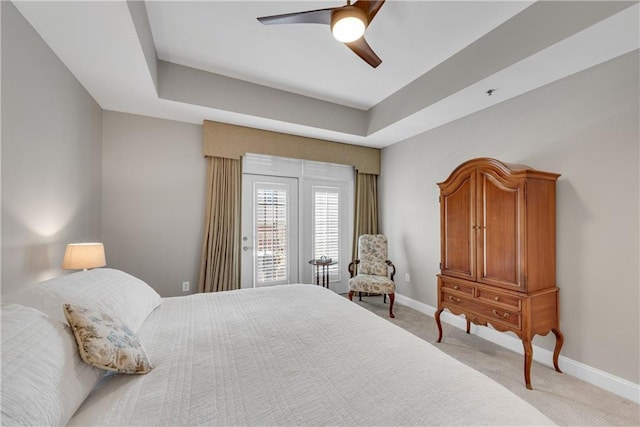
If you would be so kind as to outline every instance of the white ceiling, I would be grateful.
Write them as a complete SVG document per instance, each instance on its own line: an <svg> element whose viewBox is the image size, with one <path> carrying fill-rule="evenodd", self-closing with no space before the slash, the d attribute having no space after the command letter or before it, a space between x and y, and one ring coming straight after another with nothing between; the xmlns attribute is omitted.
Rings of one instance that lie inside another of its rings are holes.
<svg viewBox="0 0 640 427"><path fill-rule="evenodd" d="M387 0L364 36L384 62L374 70L343 45L333 39L327 26L315 24L261 25L255 17L338 6L342 1L262 1L157 1L137 2L109 1L41 2L21 1L14 4L103 109L197 123L207 119L318 138L378 147L389 145L639 48L639 7L637 2L425 1ZM489 97L487 89L498 89Z"/></svg>
<svg viewBox="0 0 640 427"><path fill-rule="evenodd" d="M334 40L327 25L299 24L263 26L255 17L344 5L343 1L272 2L198 2L189 4L173 2L147 2L147 9L158 57L160 59L297 93L365 110L370 108L423 74L525 8L530 2L459 3L390 1L385 3L368 29L365 38L383 60L383 64L374 70L342 44Z"/></svg>

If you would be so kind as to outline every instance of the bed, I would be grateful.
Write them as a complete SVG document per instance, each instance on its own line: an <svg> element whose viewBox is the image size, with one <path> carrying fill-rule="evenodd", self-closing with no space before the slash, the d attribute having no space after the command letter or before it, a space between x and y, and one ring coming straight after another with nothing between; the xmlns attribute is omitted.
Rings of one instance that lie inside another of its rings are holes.
<svg viewBox="0 0 640 427"><path fill-rule="evenodd" d="M491 379L448 356L430 344L323 287L298 284L160 299L159 295L144 282L122 271L107 268L75 273L28 286L15 294L2 298L2 425L413 425L553 425L542 413ZM153 368L145 375L114 373L83 363L61 306L66 303L106 311L129 326L143 347Z"/></svg>

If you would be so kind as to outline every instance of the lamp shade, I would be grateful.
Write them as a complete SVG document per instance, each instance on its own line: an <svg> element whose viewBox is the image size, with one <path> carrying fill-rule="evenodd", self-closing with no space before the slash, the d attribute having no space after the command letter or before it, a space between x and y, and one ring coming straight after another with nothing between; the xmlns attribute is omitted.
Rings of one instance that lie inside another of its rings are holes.
<svg viewBox="0 0 640 427"><path fill-rule="evenodd" d="M95 268L105 266L106 261L103 243L74 243L67 245L62 264L62 268L70 270Z"/></svg>

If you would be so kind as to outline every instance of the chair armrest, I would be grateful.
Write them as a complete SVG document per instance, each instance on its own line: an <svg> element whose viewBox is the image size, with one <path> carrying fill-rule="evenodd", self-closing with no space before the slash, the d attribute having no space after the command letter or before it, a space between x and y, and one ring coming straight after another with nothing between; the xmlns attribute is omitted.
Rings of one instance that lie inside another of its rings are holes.
<svg viewBox="0 0 640 427"><path fill-rule="evenodd" d="M356 273L356 264L357 266L360 262L359 258L351 262L348 267L348 270L350 274L350 277L354 277Z"/></svg>
<svg viewBox="0 0 640 427"><path fill-rule="evenodd" d="M389 260L387 260L385 261L388 266L392 268L392 271L390 277L391 280L394 281L394 277L396 272L396 268L394 264Z"/></svg>

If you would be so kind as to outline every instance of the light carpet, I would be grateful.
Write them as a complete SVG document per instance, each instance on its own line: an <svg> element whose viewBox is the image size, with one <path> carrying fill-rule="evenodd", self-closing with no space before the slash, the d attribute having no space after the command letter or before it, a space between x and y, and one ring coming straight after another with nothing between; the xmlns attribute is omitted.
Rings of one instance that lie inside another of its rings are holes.
<svg viewBox="0 0 640 427"><path fill-rule="evenodd" d="M394 307L395 320L388 317L388 301L385 305L381 296L363 296L361 303L354 296L354 302L431 343L444 352L490 377L537 408L560 426L640 426L640 405L571 376L558 373L553 369L540 364L534 361L531 370L533 390L527 390L524 384L523 371L523 356L507 349L447 324L443 322L443 341L437 344L437 328L434 318L411 308L396 303Z"/></svg>

